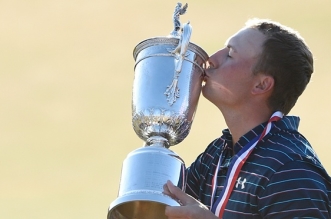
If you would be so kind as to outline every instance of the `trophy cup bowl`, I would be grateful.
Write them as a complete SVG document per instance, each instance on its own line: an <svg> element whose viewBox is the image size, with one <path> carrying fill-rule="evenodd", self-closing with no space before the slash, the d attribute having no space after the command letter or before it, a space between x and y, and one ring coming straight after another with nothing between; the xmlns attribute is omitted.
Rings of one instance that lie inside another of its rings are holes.
<svg viewBox="0 0 331 219"><path fill-rule="evenodd" d="M204 71L203 66L208 57L201 48L192 43L189 44L182 64L182 68L177 78L174 77L175 73L175 64L178 58L169 51L174 49L179 42L176 38L159 37L146 40L137 45L134 51L134 57L136 61L135 70L135 75L133 87L132 112L132 122L133 128L137 135L149 145L156 139L151 137L163 137L168 145L167 147L175 145L181 142L189 133L198 102L201 90ZM178 87L173 86L174 84ZM177 93L172 93L178 91Z"/></svg>
<svg viewBox="0 0 331 219"><path fill-rule="evenodd" d="M189 22L182 27L182 34L178 34L178 25L170 36L150 38L141 42L134 48L133 55L136 62L134 69L135 73L133 85L132 100L132 125L135 132L144 142L144 146L129 153L123 163L118 198L110 204L108 211L108 219L166 219L165 213L165 206L181 206L178 201L163 193L163 185L169 180L184 191L185 187L185 164L179 156L168 148L183 141L189 134L201 91L205 65L208 57L205 51L198 46L189 42L191 27ZM175 9L183 9L187 4L182 8L180 2Z"/></svg>

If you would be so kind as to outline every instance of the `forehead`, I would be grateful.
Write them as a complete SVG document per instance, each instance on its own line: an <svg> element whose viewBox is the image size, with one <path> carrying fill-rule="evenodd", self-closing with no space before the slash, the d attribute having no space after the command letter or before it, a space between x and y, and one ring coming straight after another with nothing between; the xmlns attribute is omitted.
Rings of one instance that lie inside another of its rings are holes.
<svg viewBox="0 0 331 219"><path fill-rule="evenodd" d="M253 58L261 54L263 44L266 39L266 37L263 33L256 29L250 28L243 28L227 40L226 44L231 47L238 53L245 56Z"/></svg>

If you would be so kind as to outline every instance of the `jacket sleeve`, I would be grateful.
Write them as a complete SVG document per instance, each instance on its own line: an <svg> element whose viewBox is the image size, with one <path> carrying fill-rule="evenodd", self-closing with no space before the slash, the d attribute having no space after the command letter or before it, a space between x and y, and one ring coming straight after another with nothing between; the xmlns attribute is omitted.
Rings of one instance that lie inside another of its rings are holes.
<svg viewBox="0 0 331 219"><path fill-rule="evenodd" d="M323 168L322 169L310 162L303 160L297 160L286 163L274 173L264 190L263 194L258 197L258 208L261 215L264 218L272 219L277 218L331 218L330 199L331 189L330 178Z"/></svg>
<svg viewBox="0 0 331 219"><path fill-rule="evenodd" d="M186 188L185 192L190 195L196 199L199 199L200 181L200 175L201 165L203 157L203 154L200 154L197 158L191 165L191 166L186 169Z"/></svg>

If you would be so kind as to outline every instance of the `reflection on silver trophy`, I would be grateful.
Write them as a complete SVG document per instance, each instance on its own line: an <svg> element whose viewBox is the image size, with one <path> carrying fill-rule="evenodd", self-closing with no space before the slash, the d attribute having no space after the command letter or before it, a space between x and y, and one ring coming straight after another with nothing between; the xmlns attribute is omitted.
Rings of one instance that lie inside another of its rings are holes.
<svg viewBox="0 0 331 219"><path fill-rule="evenodd" d="M139 43L134 49L133 54L135 61L135 75L133 84L132 103L132 122L133 128L137 135L145 142L144 146L129 153L123 163L118 198L111 203L108 210L108 219L167 219L164 214L165 206L180 206L178 202L163 193L163 185L169 180L183 190L185 189L185 164L179 156L168 148L182 142L188 135L191 127L201 91L202 82L205 66L208 56L200 47L190 42L192 28L189 22L182 26L178 18L186 12L188 6L178 3L173 14L174 29L169 36L150 38Z"/></svg>

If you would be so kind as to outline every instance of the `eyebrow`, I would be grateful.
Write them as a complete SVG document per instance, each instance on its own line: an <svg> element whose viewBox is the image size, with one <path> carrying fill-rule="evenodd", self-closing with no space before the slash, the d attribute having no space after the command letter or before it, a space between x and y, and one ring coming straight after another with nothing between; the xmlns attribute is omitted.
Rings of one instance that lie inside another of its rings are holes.
<svg viewBox="0 0 331 219"><path fill-rule="evenodd" d="M228 43L224 45L227 46L225 47L232 49L235 53L236 51L235 47L233 47L233 45Z"/></svg>

